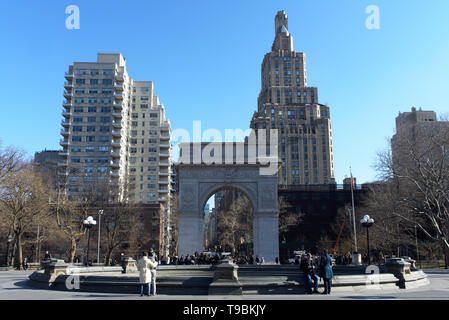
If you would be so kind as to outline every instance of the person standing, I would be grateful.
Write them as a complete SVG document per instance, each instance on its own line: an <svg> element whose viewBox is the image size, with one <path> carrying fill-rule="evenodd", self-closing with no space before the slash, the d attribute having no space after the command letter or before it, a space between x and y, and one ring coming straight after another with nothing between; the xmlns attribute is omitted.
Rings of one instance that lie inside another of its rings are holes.
<svg viewBox="0 0 449 320"><path fill-rule="evenodd" d="M151 261L148 257L148 253L147 252L143 252L143 254L142 258L138 260L137 265L139 272L140 294L140 296L143 296L144 292L144 286L148 287L147 288L147 293L144 294L148 296L150 295L150 291L151 273L148 267L149 267L152 262Z"/></svg>
<svg viewBox="0 0 449 320"><path fill-rule="evenodd" d="M44 260L43 258L44 261L51 260L51 254L50 256L49 251L45 251Z"/></svg>
<svg viewBox="0 0 449 320"><path fill-rule="evenodd" d="M323 278L324 284L324 290L323 294L330 294L333 275L332 266L332 259L327 250L325 249L324 248L320 263L320 278Z"/></svg>
<svg viewBox="0 0 449 320"><path fill-rule="evenodd" d="M149 256L150 262L151 260L150 271L151 275L152 295L155 296L156 294L156 270L158 263L158 258L156 253L153 248L150 248Z"/></svg>
<svg viewBox="0 0 449 320"><path fill-rule="evenodd" d="M23 265L23 269L26 271L28 267L27 260L27 259L28 258L24 257L22 265Z"/></svg>

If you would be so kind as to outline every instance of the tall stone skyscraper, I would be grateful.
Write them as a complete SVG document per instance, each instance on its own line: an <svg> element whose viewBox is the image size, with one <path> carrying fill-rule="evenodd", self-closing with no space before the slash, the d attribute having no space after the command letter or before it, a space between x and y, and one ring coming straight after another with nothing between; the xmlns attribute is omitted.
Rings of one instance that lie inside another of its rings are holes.
<svg viewBox="0 0 449 320"><path fill-rule="evenodd" d="M307 79L305 53L294 51L292 35L288 32L288 17L284 11L279 11L275 18L275 39L272 46L272 51L266 54L263 60L261 73L262 87L258 99L258 110L254 113L250 127L254 129L278 129L279 143L278 149L280 165L278 175L280 185L315 184L325 184L334 183L334 175L332 130L329 107L318 103L318 88L307 86Z"/></svg>
<svg viewBox="0 0 449 320"><path fill-rule="evenodd" d="M131 203L161 203L169 213L170 196L170 123L165 117L165 111L153 89L153 83L149 81L135 81L128 76L125 59L118 53L98 53L97 62L76 62L70 66L65 75L66 80L62 115L63 117L61 134L64 138L59 142L63 148L58 165L60 179L69 195L73 197L86 192L85 188L100 182L109 186L113 200L126 200Z"/></svg>

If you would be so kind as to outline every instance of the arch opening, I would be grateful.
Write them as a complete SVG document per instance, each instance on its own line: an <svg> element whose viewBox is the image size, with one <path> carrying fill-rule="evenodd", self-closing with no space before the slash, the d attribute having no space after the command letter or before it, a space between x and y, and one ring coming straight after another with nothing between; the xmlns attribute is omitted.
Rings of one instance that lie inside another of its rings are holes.
<svg viewBox="0 0 449 320"><path fill-rule="evenodd" d="M234 187L220 187L209 193L203 203L203 211L204 251L210 253L219 252L229 254L240 260L247 259L253 254L254 246L254 233L253 229L254 213L254 206L250 198L245 192L238 188Z"/></svg>

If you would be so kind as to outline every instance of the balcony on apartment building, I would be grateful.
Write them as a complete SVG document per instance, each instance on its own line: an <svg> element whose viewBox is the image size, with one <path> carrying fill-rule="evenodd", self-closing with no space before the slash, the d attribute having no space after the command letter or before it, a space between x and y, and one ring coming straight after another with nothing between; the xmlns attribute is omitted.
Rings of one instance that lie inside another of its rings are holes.
<svg viewBox="0 0 449 320"><path fill-rule="evenodd" d="M64 106L62 107L68 108L72 107L72 102L70 101L64 100L62 104Z"/></svg>
<svg viewBox="0 0 449 320"><path fill-rule="evenodd" d="M70 126L70 122L65 120L61 120L61 125L64 127L69 127Z"/></svg>
<svg viewBox="0 0 449 320"><path fill-rule="evenodd" d="M124 84L122 83L116 83L115 82L114 87L115 90L120 92L124 90Z"/></svg>
<svg viewBox="0 0 449 320"><path fill-rule="evenodd" d="M116 119L122 119L122 113L120 112L112 112L112 116Z"/></svg>
<svg viewBox="0 0 449 320"><path fill-rule="evenodd" d="M61 139L59 143L60 143L61 146L68 146L69 145L69 141L64 139Z"/></svg>
<svg viewBox="0 0 449 320"><path fill-rule="evenodd" d="M118 100L123 100L123 95L120 93L115 93L114 92L113 97Z"/></svg>
<svg viewBox="0 0 449 320"><path fill-rule="evenodd" d="M120 166L120 162L118 161L111 161L110 164L111 167L114 168L119 168Z"/></svg>
<svg viewBox="0 0 449 320"><path fill-rule="evenodd" d="M70 91L64 90L63 92L63 96L67 99L71 99L71 98L73 94L71 91L70 89Z"/></svg>
<svg viewBox="0 0 449 320"><path fill-rule="evenodd" d="M60 134L65 137L69 135L70 134L69 130L65 129L61 129Z"/></svg>
<svg viewBox="0 0 449 320"><path fill-rule="evenodd" d="M116 73L115 76L115 80L118 81L124 81L124 73Z"/></svg>
<svg viewBox="0 0 449 320"><path fill-rule="evenodd" d="M64 77L68 80L73 79L74 75L73 72L65 72Z"/></svg>
<svg viewBox="0 0 449 320"><path fill-rule="evenodd" d="M70 89L74 87L74 85L72 81L66 81L64 82L64 86L66 89L70 88Z"/></svg>
<svg viewBox="0 0 449 320"><path fill-rule="evenodd" d="M63 109L62 112L62 116L66 118L70 118L70 111L68 111Z"/></svg>
<svg viewBox="0 0 449 320"><path fill-rule="evenodd" d="M119 121L114 121L112 124L113 127L118 128L122 128L122 123Z"/></svg>
<svg viewBox="0 0 449 320"><path fill-rule="evenodd" d="M120 111L123 107L123 106L122 102L113 102L113 107L116 109L120 109Z"/></svg>
<svg viewBox="0 0 449 320"><path fill-rule="evenodd" d="M112 133L111 133L113 137L121 137L121 130L112 130Z"/></svg>

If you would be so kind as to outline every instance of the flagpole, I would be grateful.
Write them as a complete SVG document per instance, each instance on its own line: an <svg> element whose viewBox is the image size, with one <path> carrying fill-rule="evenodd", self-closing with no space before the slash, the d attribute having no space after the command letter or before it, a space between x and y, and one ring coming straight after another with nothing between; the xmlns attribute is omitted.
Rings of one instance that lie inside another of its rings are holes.
<svg viewBox="0 0 449 320"><path fill-rule="evenodd" d="M351 184L351 188L352 206L352 211L353 225L354 239L355 253L358 253L357 239L356 230L355 210L354 201L353 188L354 190L353 178L351 168L350 166Z"/></svg>

